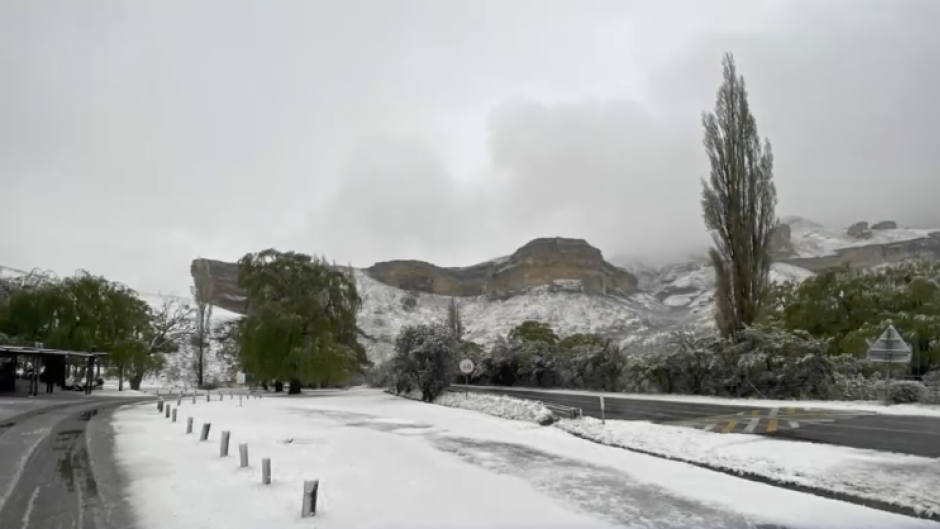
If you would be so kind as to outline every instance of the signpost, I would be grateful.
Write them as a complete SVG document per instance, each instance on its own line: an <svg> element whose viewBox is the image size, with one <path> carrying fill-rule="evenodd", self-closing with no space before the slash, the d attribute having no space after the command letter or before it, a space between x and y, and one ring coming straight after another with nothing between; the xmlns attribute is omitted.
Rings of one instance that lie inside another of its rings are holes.
<svg viewBox="0 0 940 529"><path fill-rule="evenodd" d="M876 341L871 345L867 353L867 358L870 362L881 363L885 364L885 396L886 404L888 401L888 383L890 376L890 371L889 364L896 363L910 363L912 356L912 352L909 346L901 337L893 325L889 325Z"/></svg>
<svg viewBox="0 0 940 529"><path fill-rule="evenodd" d="M459 362L459 369L461 373L465 375L465 394L468 394L469 375L473 373L475 366L474 362L470 358L465 358Z"/></svg>
<svg viewBox="0 0 940 529"><path fill-rule="evenodd" d="M606 424L605 417L605 400L603 395L601 395L600 398L600 407L602 419L602 424Z"/></svg>

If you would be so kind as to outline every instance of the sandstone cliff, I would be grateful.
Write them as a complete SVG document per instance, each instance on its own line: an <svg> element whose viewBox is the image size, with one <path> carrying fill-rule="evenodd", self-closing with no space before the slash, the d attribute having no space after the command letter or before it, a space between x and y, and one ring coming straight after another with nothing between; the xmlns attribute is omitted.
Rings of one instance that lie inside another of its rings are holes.
<svg viewBox="0 0 940 529"><path fill-rule="evenodd" d="M485 294L511 296L533 287L554 285L594 294L628 295L637 291L637 279L629 273L605 261L600 250L581 239L539 238L528 243L508 257L463 268L444 268L423 261L405 260L379 262L363 271L371 277L384 284L404 290L451 296L475 296ZM237 264L205 259L197 259L192 262L191 274L198 283L204 274L211 285L213 304L239 314L244 311L244 298L237 289Z"/></svg>
<svg viewBox="0 0 940 529"><path fill-rule="evenodd" d="M587 293L625 296L637 290L637 279L629 273L606 262L600 251L581 239L541 238L529 242L508 257L463 268L444 268L425 262L408 260L380 262L365 270L370 276L384 283L402 289L451 296L473 296L485 294L511 294L521 292L528 288L574 281L580 282L580 288Z"/></svg>

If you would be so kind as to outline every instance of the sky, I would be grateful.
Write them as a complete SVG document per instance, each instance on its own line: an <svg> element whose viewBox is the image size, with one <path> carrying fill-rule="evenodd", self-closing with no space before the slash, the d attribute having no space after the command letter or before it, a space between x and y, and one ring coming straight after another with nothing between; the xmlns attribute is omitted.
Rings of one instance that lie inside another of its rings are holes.
<svg viewBox="0 0 940 529"><path fill-rule="evenodd" d="M25 269L39 267L66 274L82 268L147 292L185 293L190 285L189 264L196 257L230 260L270 247L321 255L360 267L391 259L422 259L446 266L468 265L506 254L540 235L583 238L618 260L654 263L686 258L708 245L700 208L701 179L709 173L702 142L701 113L713 107L724 52L732 52L747 83L760 134L773 143L780 216L799 215L833 227L890 218L909 226L940 227L940 31L940 3L933 0L421 0L134 0L25 0L0 3L0 265Z"/></svg>

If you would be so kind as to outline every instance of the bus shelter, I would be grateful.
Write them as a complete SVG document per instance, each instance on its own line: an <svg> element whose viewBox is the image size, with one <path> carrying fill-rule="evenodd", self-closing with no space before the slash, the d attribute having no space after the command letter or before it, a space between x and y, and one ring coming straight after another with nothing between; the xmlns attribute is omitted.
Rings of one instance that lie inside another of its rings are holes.
<svg viewBox="0 0 940 529"><path fill-rule="evenodd" d="M0 346L0 393L15 393L20 385L17 381L25 381L28 388L28 395L38 396L40 384L45 385L45 392L52 393L54 387L66 388L69 380L75 386L81 388L86 394L90 394L100 374L101 358L107 353L48 349L40 347Z"/></svg>

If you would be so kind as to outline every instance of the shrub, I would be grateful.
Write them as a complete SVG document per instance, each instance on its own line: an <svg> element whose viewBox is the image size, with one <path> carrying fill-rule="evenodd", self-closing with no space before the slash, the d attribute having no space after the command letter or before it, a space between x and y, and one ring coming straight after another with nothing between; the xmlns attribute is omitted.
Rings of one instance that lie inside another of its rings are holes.
<svg viewBox="0 0 940 529"><path fill-rule="evenodd" d="M431 324L404 327L396 338L395 347L395 356L391 359L392 382L397 393L408 393L415 389L421 390L423 402L431 402L450 385L455 370L454 353L458 346L458 340L447 326L442 324Z"/></svg>
<svg viewBox="0 0 940 529"><path fill-rule="evenodd" d="M922 383L915 381L896 381L888 383L887 394L888 402L892 404L917 403L926 402L928 398L929 394L927 387Z"/></svg>

